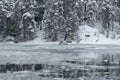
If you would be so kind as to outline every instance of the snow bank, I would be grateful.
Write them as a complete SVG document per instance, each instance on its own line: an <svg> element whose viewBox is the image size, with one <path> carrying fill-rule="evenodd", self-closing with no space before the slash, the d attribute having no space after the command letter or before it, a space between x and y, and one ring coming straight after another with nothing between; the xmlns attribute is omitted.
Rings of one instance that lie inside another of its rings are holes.
<svg viewBox="0 0 120 80"><path fill-rule="evenodd" d="M55 44L59 44L59 42L49 42L45 40L43 34L44 36L44 31L37 30L36 35L37 37L33 40L25 42L21 42L17 44L21 44L30 45L28 44L33 45L39 45L37 44L42 45Z"/></svg>
<svg viewBox="0 0 120 80"><path fill-rule="evenodd" d="M79 26L79 33L78 31L80 38L80 44L105 44L109 45L112 44L116 44L120 45L120 38L119 40L120 35L119 37L116 33L110 32L110 38L106 38L106 36L105 35L100 33L101 32L98 28L94 28L87 25L81 25L83 26ZM38 44L42 45L55 44L59 44L59 42L49 42L44 40L43 38L44 32L42 31L37 31L37 38L31 41L21 43L24 44L37 44L38 46ZM77 42L73 41L73 42L69 44L79 44ZM115 35L115 39L111 38L114 36L112 35Z"/></svg>
<svg viewBox="0 0 120 80"><path fill-rule="evenodd" d="M97 42L99 38L99 31L97 29L89 27L88 25L82 25L84 26L80 26L79 29L80 29L79 34L81 42L81 43L85 42L89 43L93 42Z"/></svg>
<svg viewBox="0 0 120 80"><path fill-rule="evenodd" d="M80 39L81 40L80 43L85 44L120 44L120 39L118 39L119 36L115 33L110 32L110 38L105 38L107 37L103 34L101 34L99 30L95 28L93 28L87 25L84 25L79 27L80 29L79 33ZM116 35L115 39L112 39L113 35Z"/></svg>

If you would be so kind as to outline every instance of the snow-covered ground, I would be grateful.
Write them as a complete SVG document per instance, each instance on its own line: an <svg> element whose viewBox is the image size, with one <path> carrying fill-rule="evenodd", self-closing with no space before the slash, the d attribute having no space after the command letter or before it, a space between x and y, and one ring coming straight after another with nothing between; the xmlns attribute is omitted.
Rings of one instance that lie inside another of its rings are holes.
<svg viewBox="0 0 120 80"><path fill-rule="evenodd" d="M93 28L87 25L82 25L84 26L79 26L79 30L80 29L78 33L79 33L80 38L80 42L78 43L74 41L71 43L69 44L94 44L109 45L111 44L116 45L120 45L120 36L113 32L108 33L110 34L110 38L105 38L107 37L103 34L102 34L100 30L102 29ZM37 38L33 39L35 40L25 42L21 42L18 44L31 44L38 45L36 44L42 45L57 44L59 44L59 42L49 42L44 40L43 37L44 32L40 31L38 31L37 34ZM112 38L113 36L114 38L115 39ZM13 43L12 41L11 43Z"/></svg>
<svg viewBox="0 0 120 80"><path fill-rule="evenodd" d="M112 32L109 33L110 35L110 38L106 38L107 37L103 34L99 32L101 31L97 31L101 29L99 29L93 28L87 25L84 25L79 27L80 28L79 35L81 39L80 43L85 44L110 44L108 45L113 44L120 45L120 41L119 37L116 33ZM111 37L115 36L113 37L116 37L114 39L112 38Z"/></svg>

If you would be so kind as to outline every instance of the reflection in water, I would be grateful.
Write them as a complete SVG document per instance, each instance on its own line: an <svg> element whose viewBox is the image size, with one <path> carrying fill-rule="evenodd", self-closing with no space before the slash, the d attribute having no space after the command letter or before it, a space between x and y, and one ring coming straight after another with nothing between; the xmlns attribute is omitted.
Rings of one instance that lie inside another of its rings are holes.
<svg viewBox="0 0 120 80"><path fill-rule="evenodd" d="M45 77L59 78L63 78L67 79L69 78L71 79L76 78L74 79L78 78L76 79L83 78L89 80L98 80L105 79L110 80L108 79L113 80L120 80L120 59L119 54L100 54L94 55L90 53L92 55L86 56L82 54L76 56L80 57L78 56L80 56L82 57L78 59L74 59L63 61L64 65L48 65L46 70L47 70L46 75L46 76L44 75L45 73L38 76ZM45 71L43 70L42 70L43 72Z"/></svg>
<svg viewBox="0 0 120 80"><path fill-rule="evenodd" d="M66 57L66 59L61 61L60 61L59 65L55 63L53 64L48 63L46 64L8 64L0 65L0 72L3 73L7 73L8 71L12 73L14 72L21 71L30 71L38 73L38 75L40 78L44 78L53 79L60 78L60 80L64 79L67 80L82 80L80 79L87 80L104 80L102 79L109 80L120 80L120 54L105 54L89 53L85 53L81 54L71 54L70 53L71 57Z"/></svg>

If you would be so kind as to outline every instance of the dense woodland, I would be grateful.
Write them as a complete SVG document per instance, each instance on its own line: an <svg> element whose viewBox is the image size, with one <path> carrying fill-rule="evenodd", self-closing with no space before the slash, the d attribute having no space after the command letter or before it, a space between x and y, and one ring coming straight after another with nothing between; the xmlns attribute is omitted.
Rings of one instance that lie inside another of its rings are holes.
<svg viewBox="0 0 120 80"><path fill-rule="evenodd" d="M109 38L111 34L109 33L115 32L113 33L119 34L120 22L120 0L0 0L0 41L10 41L19 42L31 40L35 39L37 37L36 33L38 32L36 31L44 31L44 35L43 33L44 39L45 39L49 41L61 41L59 40L68 41L72 41L79 37L78 34L80 24L81 25L88 25L92 27L96 27L96 24L100 24L102 27L102 31L101 29L100 33L105 34L106 37ZM118 25L117 27L116 29L116 25Z"/></svg>

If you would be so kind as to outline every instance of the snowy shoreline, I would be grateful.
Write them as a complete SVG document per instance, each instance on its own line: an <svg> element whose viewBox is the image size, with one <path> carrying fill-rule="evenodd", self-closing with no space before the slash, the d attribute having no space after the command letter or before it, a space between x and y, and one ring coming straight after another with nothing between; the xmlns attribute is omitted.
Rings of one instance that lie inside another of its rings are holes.
<svg viewBox="0 0 120 80"><path fill-rule="evenodd" d="M120 45L120 40L110 40L112 41L111 43L109 39L108 41L110 42L105 41L107 42L103 41L102 43L102 41L98 42L85 42L83 41L79 43L74 42L66 44L69 45ZM22 45L59 45L59 42L37 42L39 43L35 42L35 44L33 41L29 41L27 42L22 42L18 43L10 42L1 42L0 44L9 44Z"/></svg>
<svg viewBox="0 0 120 80"><path fill-rule="evenodd" d="M83 26L79 26L80 31L79 29L78 34L78 36L80 36L79 40L81 41L77 43L77 39L76 41L72 41L72 43L68 43L68 45L72 45L70 44L75 45L85 44L98 45L120 45L120 40L118 35L114 33L111 32L109 35L111 36L109 37L111 38L107 38L106 39L105 34L101 34L99 30L97 28L93 28L87 25L81 25ZM11 41L12 42L1 42L0 44L4 43L7 44L15 44L30 45L54 45L52 44L57 45L59 45L60 41L53 42L51 41L46 41L42 38L44 37L41 35L45 33L42 31L40 32L39 30L36 35L37 35L37 39L36 37L35 39L30 41L24 42L15 43ZM111 37L113 37L114 36L115 37L113 40ZM117 35L115 36L113 35Z"/></svg>

